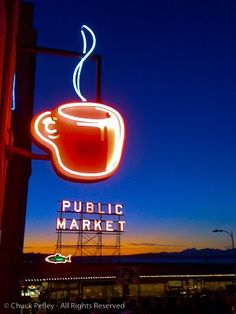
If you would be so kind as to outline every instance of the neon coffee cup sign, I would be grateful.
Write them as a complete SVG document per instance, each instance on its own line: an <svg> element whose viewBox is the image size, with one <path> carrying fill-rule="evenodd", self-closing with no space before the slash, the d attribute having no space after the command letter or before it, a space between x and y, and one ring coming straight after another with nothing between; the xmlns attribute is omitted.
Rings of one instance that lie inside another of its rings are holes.
<svg viewBox="0 0 236 314"><path fill-rule="evenodd" d="M77 102L62 104L53 109L39 113L34 117L31 123L31 133L35 142L42 148L50 152L52 164L59 175L66 179L81 182L89 182L102 180L107 178L114 174L118 167L121 159L124 142L125 131L124 124L122 117L118 111L111 107L100 103L87 102L86 98L80 93L80 75L83 64L95 47L96 41L95 37L91 29L83 25L81 31L84 45L83 50L84 55L75 69L73 77L73 83L76 93L83 102ZM92 36L92 47L87 52L87 43L84 29Z"/></svg>

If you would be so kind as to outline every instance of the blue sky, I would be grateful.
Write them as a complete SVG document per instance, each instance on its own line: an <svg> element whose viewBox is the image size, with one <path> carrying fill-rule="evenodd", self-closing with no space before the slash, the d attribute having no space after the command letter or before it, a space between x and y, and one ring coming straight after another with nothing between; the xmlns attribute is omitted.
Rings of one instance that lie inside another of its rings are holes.
<svg viewBox="0 0 236 314"><path fill-rule="evenodd" d="M124 211L127 223L123 240L125 252L179 250L189 247L213 247L226 248L231 242L224 234L213 234L211 230L217 228L235 231L236 227L236 139L236 105L236 3L232 1L140 1L78 1L34 0L34 25L38 34L38 45L74 51L82 51L81 25L85 24L92 28L98 38L94 53L102 55L102 99L104 104L112 105L123 114L126 124L126 142L123 159L118 173L106 181L92 184L71 183L57 177L48 161L34 161L28 198L25 245L26 250L39 250L40 245L50 250L56 240L55 223L58 200L67 199L87 201L116 202L124 204ZM35 113L70 100L79 101L72 84L72 74L77 63L76 59L40 55L37 60L35 92ZM89 101L94 99L95 64L89 60L82 70L82 89ZM40 152L35 146L32 150Z"/></svg>

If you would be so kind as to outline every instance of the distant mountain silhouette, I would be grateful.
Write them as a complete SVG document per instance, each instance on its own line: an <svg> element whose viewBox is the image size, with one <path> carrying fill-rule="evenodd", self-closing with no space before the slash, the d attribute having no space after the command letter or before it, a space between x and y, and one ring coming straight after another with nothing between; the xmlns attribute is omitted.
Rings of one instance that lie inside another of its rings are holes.
<svg viewBox="0 0 236 314"><path fill-rule="evenodd" d="M137 254L127 255L125 256L142 257L172 257L170 256L177 257L203 257L209 256L207 257L213 256L226 257L234 255L236 255L236 249L228 249L224 250L218 249L213 249L207 248L201 249L191 248L178 252L169 252L151 253L147 253Z"/></svg>
<svg viewBox="0 0 236 314"><path fill-rule="evenodd" d="M193 248L191 249L187 249L178 253L178 255L187 255L191 256L214 255L222 256L231 255L236 253L236 250L230 249L225 250L215 249L206 248L202 249L197 249Z"/></svg>

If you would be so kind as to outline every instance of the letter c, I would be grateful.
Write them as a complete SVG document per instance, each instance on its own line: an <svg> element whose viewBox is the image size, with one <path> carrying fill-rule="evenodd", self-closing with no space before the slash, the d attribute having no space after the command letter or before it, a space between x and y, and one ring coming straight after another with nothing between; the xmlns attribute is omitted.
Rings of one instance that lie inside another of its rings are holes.
<svg viewBox="0 0 236 314"><path fill-rule="evenodd" d="M40 144L50 149L50 145L51 146L53 141L57 139L59 136L58 132L55 126L56 126L56 122L52 117L52 112L50 111L46 111L36 115L33 119L31 123L31 133L35 141Z"/></svg>

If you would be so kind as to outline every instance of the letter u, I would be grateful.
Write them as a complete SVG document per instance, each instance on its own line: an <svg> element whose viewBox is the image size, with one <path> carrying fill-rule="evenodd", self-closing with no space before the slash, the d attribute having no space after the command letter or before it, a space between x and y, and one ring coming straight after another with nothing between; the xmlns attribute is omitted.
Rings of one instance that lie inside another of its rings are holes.
<svg viewBox="0 0 236 314"><path fill-rule="evenodd" d="M81 212L82 208L82 202L81 201L77 202L75 200L74 205L74 211L77 212Z"/></svg>

